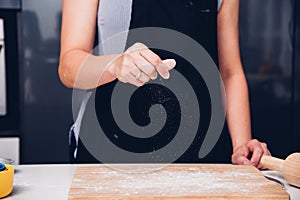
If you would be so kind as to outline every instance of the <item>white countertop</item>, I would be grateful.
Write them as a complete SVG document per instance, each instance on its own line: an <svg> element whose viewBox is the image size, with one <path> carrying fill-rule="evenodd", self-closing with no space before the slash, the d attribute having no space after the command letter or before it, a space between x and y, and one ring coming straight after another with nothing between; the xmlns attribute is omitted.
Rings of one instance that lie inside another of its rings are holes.
<svg viewBox="0 0 300 200"><path fill-rule="evenodd" d="M4 200L64 200L68 199L68 194L76 166L74 165L20 165L15 167L15 172L14 185L13 192Z"/></svg>
<svg viewBox="0 0 300 200"><path fill-rule="evenodd" d="M77 165L20 165L15 167L16 168L15 175L14 184L14 188L12 194L4 199L7 200L41 200L39 199L48 200L64 200L68 199L68 194L72 180L75 169ZM289 185L283 178L281 173L273 171L263 171L264 174L277 180L284 184L286 191L290 194L291 200L300 200L300 189Z"/></svg>

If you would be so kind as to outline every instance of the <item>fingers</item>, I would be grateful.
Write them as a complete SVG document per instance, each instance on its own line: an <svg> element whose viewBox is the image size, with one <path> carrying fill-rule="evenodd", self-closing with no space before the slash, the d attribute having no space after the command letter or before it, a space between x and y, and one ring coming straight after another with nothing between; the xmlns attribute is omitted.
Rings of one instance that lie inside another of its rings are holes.
<svg viewBox="0 0 300 200"><path fill-rule="evenodd" d="M125 74L125 78L126 82L136 86L139 87L145 84L144 83L144 82L141 81L131 74L129 72L126 76Z"/></svg>
<svg viewBox="0 0 300 200"><path fill-rule="evenodd" d="M174 68L176 64L175 60L171 59L166 60L163 62L159 56L152 51L145 45L141 43L135 43L134 45L127 49L128 50L124 53L129 53L133 55L136 59L136 65L147 75L152 79L156 79L157 77L156 71L157 71L162 78L167 79L170 77L169 70L173 69Z"/></svg>
<svg viewBox="0 0 300 200"><path fill-rule="evenodd" d="M253 147L254 149L250 151L253 151L252 156L250 162L250 164L254 166L258 166L258 165L260 162L261 158L263 154L263 151L260 145L255 145L255 147Z"/></svg>
<svg viewBox="0 0 300 200"><path fill-rule="evenodd" d="M262 143L255 139L251 140L247 143L247 144L240 147L232 154L232 162L233 164L246 165L251 165L261 169L262 167L262 165L260 163L260 161L263 155L271 155L270 151L268 149L266 144L264 143ZM249 158L249 155L251 155L251 158Z"/></svg>
<svg viewBox="0 0 300 200"><path fill-rule="evenodd" d="M245 157L248 159L249 162L247 164L254 166L258 168L262 168L262 165L260 165L260 161L263 155L271 155L269 150L268 149L266 144L264 143L262 143L255 139L251 140L245 145L241 148L238 149L242 149L246 148L248 151L248 155ZM247 162L243 156L241 154L239 158L236 158L236 162L238 162L238 164L241 164L241 162L246 162L242 164L244 164ZM250 155L251 155L251 158L247 158Z"/></svg>
<svg viewBox="0 0 300 200"><path fill-rule="evenodd" d="M130 83L139 87L143 85L151 79L141 71L140 70L137 66L133 67L132 67L130 71L125 75L125 80L129 83Z"/></svg>
<svg viewBox="0 0 300 200"><path fill-rule="evenodd" d="M118 77L118 78L121 82L128 83L129 83L138 87L142 86L146 82L143 82L139 79L142 77L142 73L137 67L133 66L129 67L131 66L125 67L127 66L123 66L123 69Z"/></svg>
<svg viewBox="0 0 300 200"><path fill-rule="evenodd" d="M243 165L249 165L250 161L246 158L248 157L246 157L242 155L240 156L236 159L236 163L234 164Z"/></svg>
<svg viewBox="0 0 300 200"><path fill-rule="evenodd" d="M137 43L132 46L126 50L126 52L113 62L113 68L115 72L116 77L121 81L125 83L130 83L137 86L140 86L146 83L152 79L152 80L156 79L158 74L165 79L168 79L170 76L169 70L173 69L177 62L173 59L169 59L162 61L159 56L150 50L147 46L140 43Z"/></svg>
<svg viewBox="0 0 300 200"><path fill-rule="evenodd" d="M265 143L261 143L262 147L264 151L264 154L262 155L266 155L271 156L271 154L267 147L267 144Z"/></svg>
<svg viewBox="0 0 300 200"><path fill-rule="evenodd" d="M261 156L266 156L264 155L268 156L271 156L271 154L267 147L266 143L261 143L261 146L263 150L263 155ZM263 167L260 163L259 161L259 165L258 163L257 168L262 169L263 169Z"/></svg>
<svg viewBox="0 0 300 200"><path fill-rule="evenodd" d="M247 157L248 157L249 153L249 151L246 145L240 147L233 153L232 158L232 162L233 164L244 165L248 165L250 162Z"/></svg>
<svg viewBox="0 0 300 200"><path fill-rule="evenodd" d="M124 54L123 56L122 56L113 63L116 67L115 68L115 73L118 80L125 83L129 83L136 86L140 87L141 86L147 81L148 81L148 78L145 78L141 71L136 66L133 61L133 58L129 55Z"/></svg>
<svg viewBox="0 0 300 200"><path fill-rule="evenodd" d="M146 50L140 51L140 55L151 64L156 67L156 71L160 74L159 75L165 79L168 79L170 77L169 70L167 65L163 63L159 56L155 54L155 53L148 49Z"/></svg>
<svg viewBox="0 0 300 200"><path fill-rule="evenodd" d="M151 79L153 80L157 78L157 73L155 67L150 63L143 57L141 56L139 52L136 52L132 54L133 59L134 57L134 62L137 67L147 76Z"/></svg>
<svg viewBox="0 0 300 200"><path fill-rule="evenodd" d="M176 65L176 61L173 59L168 59L161 61L168 67L168 71L169 70L173 69Z"/></svg>
<svg viewBox="0 0 300 200"><path fill-rule="evenodd" d="M148 82L149 80L150 82L150 80L149 76L148 76L142 72L140 72L138 76L135 76L135 78L144 84Z"/></svg>
<svg viewBox="0 0 300 200"><path fill-rule="evenodd" d="M168 59L161 61L159 57L149 50L147 50L143 52L136 52L131 55L134 57L134 61L137 67L147 76L151 79L153 80L157 78L157 71L164 79L168 79L170 75L169 70L173 69L176 65L176 61L173 59ZM153 64L158 64L156 63L161 63L156 66Z"/></svg>
<svg viewBox="0 0 300 200"><path fill-rule="evenodd" d="M264 150L261 144L258 140L254 139L255 140L250 140L247 145L248 149L249 147L250 152L252 152L252 156L250 161L251 165L256 166L258 166L260 162L262 155L263 157L264 151Z"/></svg>

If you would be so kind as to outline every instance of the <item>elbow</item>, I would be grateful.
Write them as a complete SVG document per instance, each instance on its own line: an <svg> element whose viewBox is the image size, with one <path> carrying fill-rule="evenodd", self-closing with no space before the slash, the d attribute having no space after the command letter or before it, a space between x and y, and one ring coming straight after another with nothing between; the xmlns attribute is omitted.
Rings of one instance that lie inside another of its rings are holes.
<svg viewBox="0 0 300 200"><path fill-rule="evenodd" d="M226 67L222 68L221 67L220 74L221 76L224 81L234 79L245 79L245 75L243 70L241 66L238 67L235 67L235 70L229 69L229 67L225 68Z"/></svg>
<svg viewBox="0 0 300 200"><path fill-rule="evenodd" d="M62 84L68 88L73 88L73 84L74 85L70 75L70 70L68 70L68 66L64 65L61 61L58 68L58 75L60 80Z"/></svg>

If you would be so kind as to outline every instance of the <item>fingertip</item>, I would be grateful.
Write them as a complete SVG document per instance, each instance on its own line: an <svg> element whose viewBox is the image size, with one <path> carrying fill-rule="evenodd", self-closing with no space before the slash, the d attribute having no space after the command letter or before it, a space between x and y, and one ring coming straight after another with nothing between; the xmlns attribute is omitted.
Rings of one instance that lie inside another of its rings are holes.
<svg viewBox="0 0 300 200"><path fill-rule="evenodd" d="M245 165L249 165L249 161L248 160L244 160L242 164Z"/></svg>
<svg viewBox="0 0 300 200"><path fill-rule="evenodd" d="M157 70L160 75L163 79L169 79L170 75L168 68L165 64L160 64L162 65L158 65Z"/></svg>
<svg viewBox="0 0 300 200"><path fill-rule="evenodd" d="M174 68L176 65L176 61L173 59L168 59L161 61L167 66L169 70Z"/></svg>
<svg viewBox="0 0 300 200"><path fill-rule="evenodd" d="M161 74L161 77L164 79L169 79L170 75L168 72L167 73Z"/></svg>
<svg viewBox="0 0 300 200"><path fill-rule="evenodd" d="M246 157L242 156L240 158L240 163L243 165L249 165L250 163L250 159L249 161Z"/></svg>
<svg viewBox="0 0 300 200"><path fill-rule="evenodd" d="M234 163L241 165L249 165L250 164L250 160L246 157L240 154L241 155L236 155L234 161Z"/></svg>
<svg viewBox="0 0 300 200"><path fill-rule="evenodd" d="M164 75L164 79L169 79L170 77L170 73L169 72Z"/></svg>
<svg viewBox="0 0 300 200"><path fill-rule="evenodd" d="M145 84L142 83L139 83L135 86L140 87L141 87Z"/></svg>
<svg viewBox="0 0 300 200"><path fill-rule="evenodd" d="M158 76L156 72L154 75L150 77L152 80L153 80L157 79L157 75Z"/></svg>

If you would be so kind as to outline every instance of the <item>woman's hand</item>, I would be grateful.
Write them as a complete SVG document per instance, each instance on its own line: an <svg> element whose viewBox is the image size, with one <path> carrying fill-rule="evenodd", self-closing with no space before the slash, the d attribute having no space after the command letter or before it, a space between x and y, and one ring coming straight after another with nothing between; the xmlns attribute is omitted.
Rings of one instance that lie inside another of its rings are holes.
<svg viewBox="0 0 300 200"><path fill-rule="evenodd" d="M143 85L152 79L153 80L157 78L157 73L166 80L170 77L169 70L173 69L176 64L175 60L171 59L165 60L162 61L158 55L153 52L145 45L140 43L136 43L128 49L127 49L125 53L120 56L113 61L110 66L111 70L118 80L122 82L131 84L139 87Z"/></svg>
<svg viewBox="0 0 300 200"><path fill-rule="evenodd" d="M260 169L263 167L260 165L260 161L263 155L271 155L270 152L267 147L266 143L263 143L255 139L253 139L249 141L248 140L247 144L240 146L234 150L233 154L232 155L232 162L233 164L244 165L252 165Z"/></svg>

